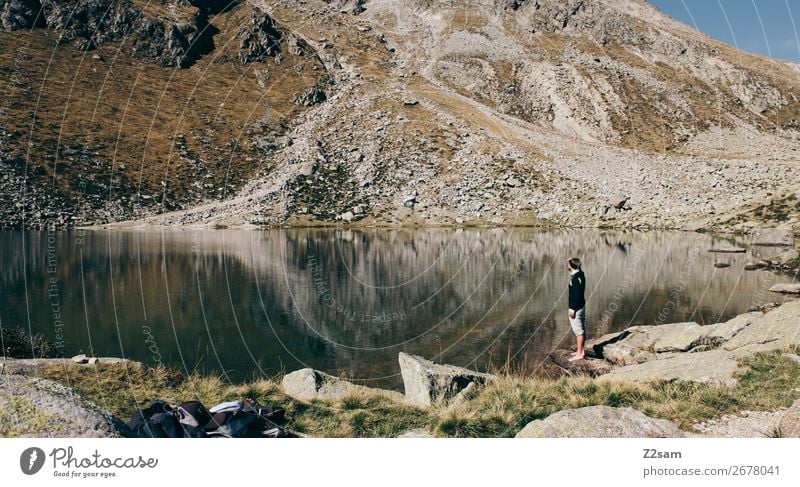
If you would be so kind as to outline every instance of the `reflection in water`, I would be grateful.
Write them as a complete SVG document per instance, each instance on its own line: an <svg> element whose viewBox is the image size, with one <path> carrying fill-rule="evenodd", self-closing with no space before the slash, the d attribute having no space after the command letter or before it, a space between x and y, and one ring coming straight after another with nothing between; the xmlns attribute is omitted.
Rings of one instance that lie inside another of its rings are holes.
<svg viewBox="0 0 800 487"><path fill-rule="evenodd" d="M100 356L125 356L152 364L160 361L187 370L224 371L231 380L308 366L386 386L399 386L397 352L404 351L459 365L484 367L512 362L530 372L550 350L573 342L566 315L566 258L581 255L587 277L588 333L590 337L638 324L695 320L707 324L723 321L760 303L781 298L765 291L773 284L790 280L764 271L743 272L747 254L714 254L706 251L716 243L712 236L672 232L542 231L531 229L407 229L355 230L297 229L260 231L151 230L72 233L1 232L2 327L30 327L56 341L62 338L66 356L80 352ZM732 267L716 270L713 263L725 259Z"/></svg>

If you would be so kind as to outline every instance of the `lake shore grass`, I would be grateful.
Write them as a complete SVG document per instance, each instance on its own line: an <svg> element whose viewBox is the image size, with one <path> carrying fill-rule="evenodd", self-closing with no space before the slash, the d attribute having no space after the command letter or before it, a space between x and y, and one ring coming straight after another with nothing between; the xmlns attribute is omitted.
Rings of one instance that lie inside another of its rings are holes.
<svg viewBox="0 0 800 487"><path fill-rule="evenodd" d="M458 404L422 410L396 400L378 390L355 390L339 400L297 401L283 392L279 378L260 378L245 382L231 384L216 376L196 374L187 375L160 367L152 368L135 363L101 364L90 367L71 365L40 369L35 375L65 384L126 423L135 411L158 398L173 404L198 399L209 407L220 402L250 397L264 404L278 405L286 409L287 428L305 435L317 437L394 437L408 430L422 428L439 437L512 437L529 422L565 409L597 405L634 408L650 416L671 420L684 430L691 431L694 424L741 411L771 411L790 406L800 395L800 364L785 356L786 351L772 351L741 359L737 383L733 386L674 381L661 381L644 384L606 382L586 377L541 378L500 371L498 379Z"/></svg>

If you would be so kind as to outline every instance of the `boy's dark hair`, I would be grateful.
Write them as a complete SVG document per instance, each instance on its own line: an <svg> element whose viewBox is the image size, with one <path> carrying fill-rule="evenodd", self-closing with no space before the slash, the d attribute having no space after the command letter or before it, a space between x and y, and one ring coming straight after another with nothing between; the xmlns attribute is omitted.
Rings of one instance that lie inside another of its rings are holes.
<svg viewBox="0 0 800 487"><path fill-rule="evenodd" d="M581 261L578 257L573 257L568 260L568 263L569 267L575 270L580 270L581 268Z"/></svg>

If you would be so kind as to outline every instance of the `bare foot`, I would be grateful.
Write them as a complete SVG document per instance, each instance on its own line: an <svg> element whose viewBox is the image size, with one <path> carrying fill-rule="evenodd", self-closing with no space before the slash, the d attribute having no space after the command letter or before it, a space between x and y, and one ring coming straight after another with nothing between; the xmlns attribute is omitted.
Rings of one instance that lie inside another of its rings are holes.
<svg viewBox="0 0 800 487"><path fill-rule="evenodd" d="M584 358L584 354L578 354L576 351L576 353L572 355L569 359L570 362L572 362L580 360Z"/></svg>

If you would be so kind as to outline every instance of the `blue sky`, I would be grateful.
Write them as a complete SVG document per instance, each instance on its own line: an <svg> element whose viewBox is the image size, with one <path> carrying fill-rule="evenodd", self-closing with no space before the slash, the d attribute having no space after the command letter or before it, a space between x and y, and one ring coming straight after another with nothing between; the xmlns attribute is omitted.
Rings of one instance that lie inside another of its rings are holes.
<svg viewBox="0 0 800 487"><path fill-rule="evenodd" d="M715 38L744 50L778 58L800 62L800 47L797 42L800 35L800 0L648 0L648 2L657 7L663 12Z"/></svg>

